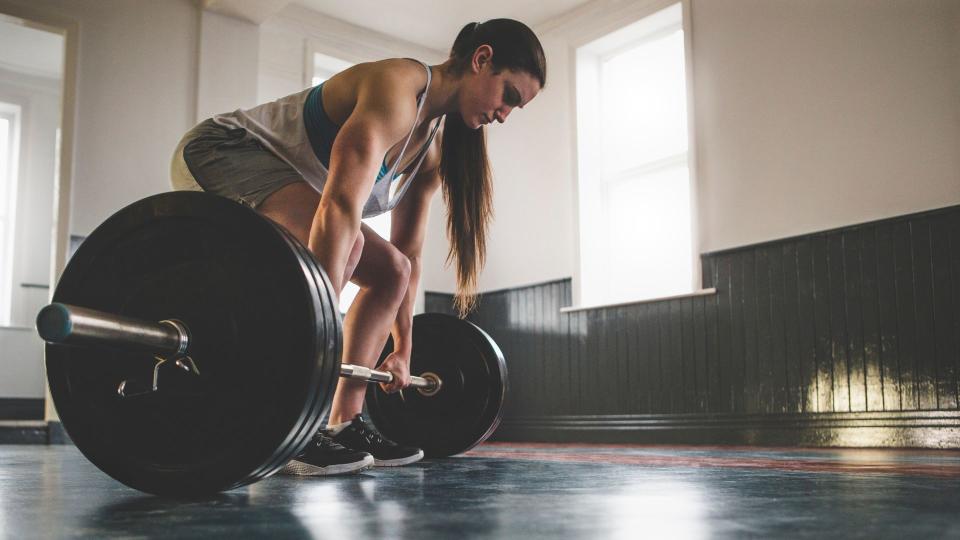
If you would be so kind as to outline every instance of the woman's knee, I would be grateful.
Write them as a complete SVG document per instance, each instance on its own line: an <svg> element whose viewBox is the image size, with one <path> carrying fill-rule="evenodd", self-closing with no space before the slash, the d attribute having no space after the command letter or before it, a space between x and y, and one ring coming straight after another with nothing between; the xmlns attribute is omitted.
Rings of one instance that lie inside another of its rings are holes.
<svg viewBox="0 0 960 540"><path fill-rule="evenodd" d="M391 276L395 281L405 287L409 282L412 271L412 265L410 259L404 254L397 249L391 258L390 270Z"/></svg>
<svg viewBox="0 0 960 540"><path fill-rule="evenodd" d="M398 250L394 248L385 250L379 250L375 257L372 252L369 259L362 260L352 280L363 288L373 289L385 292L394 292L401 294L405 292L412 272L410 259Z"/></svg>

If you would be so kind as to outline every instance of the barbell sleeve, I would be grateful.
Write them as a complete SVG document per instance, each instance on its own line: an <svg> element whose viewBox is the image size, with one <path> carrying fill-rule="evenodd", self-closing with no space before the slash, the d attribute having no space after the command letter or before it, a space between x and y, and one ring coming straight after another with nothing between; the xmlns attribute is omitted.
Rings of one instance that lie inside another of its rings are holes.
<svg viewBox="0 0 960 540"><path fill-rule="evenodd" d="M182 356L187 353L190 340L189 331L181 322L173 320L151 322L62 303L53 303L42 308L37 317L37 329L40 336L49 343L72 345L98 345L121 349L145 350L158 355ZM393 379L392 373L349 364L341 364L340 376L354 380L382 383L390 383ZM439 376L425 373L425 377L411 376L411 386L422 390L429 395L439 390L441 383Z"/></svg>
<svg viewBox="0 0 960 540"><path fill-rule="evenodd" d="M182 323L174 321L151 322L62 303L54 303L43 307L38 314L36 324L39 335L49 343L72 345L101 345L121 349L144 350L162 355L184 355L189 345L189 333Z"/></svg>

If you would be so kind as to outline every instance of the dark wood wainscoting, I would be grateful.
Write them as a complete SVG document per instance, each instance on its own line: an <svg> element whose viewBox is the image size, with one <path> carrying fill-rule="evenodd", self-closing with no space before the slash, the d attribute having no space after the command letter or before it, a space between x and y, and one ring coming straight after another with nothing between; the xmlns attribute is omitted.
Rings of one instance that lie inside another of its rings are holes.
<svg viewBox="0 0 960 540"><path fill-rule="evenodd" d="M476 312L469 317L496 338L509 362L511 391L498 439L516 440L937 447L960 447L960 205L942 209L702 255L703 287L717 289L716 294L565 313L559 310L571 304L571 281L565 280L485 293ZM426 310L452 313L452 295L426 292Z"/></svg>

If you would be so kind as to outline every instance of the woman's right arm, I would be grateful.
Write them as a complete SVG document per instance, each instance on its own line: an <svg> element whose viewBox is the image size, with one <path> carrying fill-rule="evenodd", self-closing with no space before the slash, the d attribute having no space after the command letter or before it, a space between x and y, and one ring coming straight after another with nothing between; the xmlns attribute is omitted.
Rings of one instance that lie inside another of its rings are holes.
<svg viewBox="0 0 960 540"><path fill-rule="evenodd" d="M339 296L349 253L360 231L362 209L371 192L384 155L392 145L407 135L416 118L415 90L409 90L411 80L398 70L378 69L358 83L356 106L339 131L331 151L329 174L311 227L308 247L322 265Z"/></svg>

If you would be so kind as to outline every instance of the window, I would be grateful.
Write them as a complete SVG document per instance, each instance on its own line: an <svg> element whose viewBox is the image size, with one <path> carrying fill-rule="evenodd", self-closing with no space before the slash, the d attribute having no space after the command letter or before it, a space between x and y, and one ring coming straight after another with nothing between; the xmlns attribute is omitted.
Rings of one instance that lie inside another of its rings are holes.
<svg viewBox="0 0 960 540"><path fill-rule="evenodd" d="M676 4L577 49L577 100L580 230L580 305L609 304L689 293L694 287L694 258L688 153L688 136L684 41L681 5Z"/></svg>
<svg viewBox="0 0 960 540"><path fill-rule="evenodd" d="M0 326L10 325L14 237L14 227L16 216L17 180L20 108L14 104L0 103Z"/></svg>
<svg viewBox="0 0 960 540"><path fill-rule="evenodd" d="M354 65L347 61L317 52L313 53L313 70L311 80L311 85L315 86L325 81L337 73ZM362 221L385 239L390 239L390 215L388 213L372 218L365 219ZM341 313L346 313L359 291L359 287L352 283L347 282L341 292L339 309Z"/></svg>
<svg viewBox="0 0 960 540"><path fill-rule="evenodd" d="M353 64L347 61L320 53L316 52L313 55L313 74L311 80L311 86L315 86L323 82L339 72L352 66Z"/></svg>

